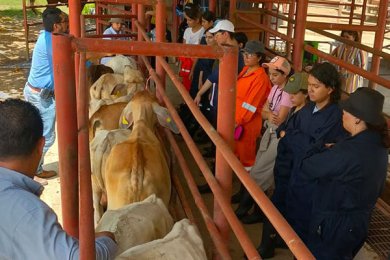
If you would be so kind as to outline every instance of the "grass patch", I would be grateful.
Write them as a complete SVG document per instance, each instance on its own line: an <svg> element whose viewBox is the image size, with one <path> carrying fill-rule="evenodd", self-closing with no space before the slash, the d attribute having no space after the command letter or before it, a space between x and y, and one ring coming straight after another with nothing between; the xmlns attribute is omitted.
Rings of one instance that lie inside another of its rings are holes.
<svg viewBox="0 0 390 260"><path fill-rule="evenodd" d="M0 16L3 17L8 17L23 18L23 13L22 9L9 9L5 10L0 10ZM28 18L41 18L41 14L38 10L38 14L37 15L35 14L30 10L28 10L27 13Z"/></svg>

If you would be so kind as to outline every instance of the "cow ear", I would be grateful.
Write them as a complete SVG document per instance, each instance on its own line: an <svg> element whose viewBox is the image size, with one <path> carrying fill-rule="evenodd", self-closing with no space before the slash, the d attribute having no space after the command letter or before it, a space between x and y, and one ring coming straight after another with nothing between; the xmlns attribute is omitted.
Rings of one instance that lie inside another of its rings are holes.
<svg viewBox="0 0 390 260"><path fill-rule="evenodd" d="M167 109L158 105L156 102L154 105L153 103L153 109L157 116L159 123L164 127L168 128L173 132L176 134L179 134L180 132L176 124L171 117Z"/></svg>
<svg viewBox="0 0 390 260"><path fill-rule="evenodd" d="M128 104L124 109L121 114L119 121L119 128L122 129L127 129L131 127L133 123L133 118L132 113L131 106Z"/></svg>

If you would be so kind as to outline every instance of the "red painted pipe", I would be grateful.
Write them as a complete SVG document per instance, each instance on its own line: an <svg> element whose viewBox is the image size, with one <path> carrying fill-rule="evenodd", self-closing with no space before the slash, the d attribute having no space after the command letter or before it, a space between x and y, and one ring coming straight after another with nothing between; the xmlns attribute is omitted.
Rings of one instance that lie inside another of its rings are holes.
<svg viewBox="0 0 390 260"><path fill-rule="evenodd" d="M89 118L88 116L89 106L88 102L89 98L89 92L87 88L86 55L85 53L81 53L80 56L79 86L76 100L77 104L78 141L79 182L79 192L80 196L79 201L79 209L80 213L79 220L80 259L83 260L95 259L95 238L93 209L92 190L90 161L89 144L89 136L88 132L89 124ZM84 37L85 28L84 27L85 22L83 16L80 17L81 27L81 37Z"/></svg>
<svg viewBox="0 0 390 260"><path fill-rule="evenodd" d="M166 11L166 7L165 0L157 0L156 15L156 42L165 42L166 34L166 18L167 20ZM160 63L156 60L156 71L160 79L162 84L161 86L165 91L166 74ZM159 96L159 92L157 92L157 97L161 102L161 97Z"/></svg>
<svg viewBox="0 0 390 260"><path fill-rule="evenodd" d="M384 36L386 29L387 17L388 13L389 1L387 0L381 0L379 6L378 11L377 30L375 34L374 49L377 49L382 50L383 46ZM371 68L371 72L377 75L379 74L380 64L380 57L376 55L373 55L372 59ZM375 88L376 84L370 82L368 87ZM390 84L389 84L385 87L389 88Z"/></svg>
<svg viewBox="0 0 390 260"><path fill-rule="evenodd" d="M222 57L223 51L220 47L186 45L175 43L157 43L134 41L122 41L124 40L109 41L101 39L79 38L74 38L72 41L74 47L76 51L100 52L130 55L165 56L181 56L186 57L209 58L217 58ZM144 36L139 32L142 40Z"/></svg>
<svg viewBox="0 0 390 260"><path fill-rule="evenodd" d="M79 234L78 229L78 218L79 214L78 201L78 165L77 154L78 150L77 131L77 123L75 118L77 118L76 107L75 80L75 75L73 55L71 44L71 37L66 37L59 35L52 35L54 82L55 88L57 121L58 137L59 169L61 189L61 197L63 221L63 226L66 232L72 236L77 238Z"/></svg>
<svg viewBox="0 0 390 260"><path fill-rule="evenodd" d="M86 61L85 57L85 53L80 55L80 79L77 98L77 106L78 138L78 144L79 180L80 186L79 190L80 196L79 200L80 208L79 227L80 233L79 237L80 245L80 260L86 260L95 259L95 239L93 209L92 193L91 172L90 163L89 142L88 125L89 127L88 108L89 92L86 85L86 70L85 65Z"/></svg>
<svg viewBox="0 0 390 260"><path fill-rule="evenodd" d="M225 48L225 55L220 59L219 68L218 99L218 106L217 131L232 150L234 146L233 134L235 123L236 84L237 80L238 54L238 48ZM230 200L232 188L232 170L217 146L216 155L216 159L215 176L221 187L224 192L223 195L228 202ZM216 200L214 200L214 220L224 239L225 244L229 242L229 238L230 228L227 222L224 214L221 210L220 206Z"/></svg>
<svg viewBox="0 0 390 260"><path fill-rule="evenodd" d="M293 62L294 68L297 72L302 70L302 65L303 61L302 59L306 26L307 13L308 7L308 0L297 1L297 3L296 20L294 32L293 55Z"/></svg>

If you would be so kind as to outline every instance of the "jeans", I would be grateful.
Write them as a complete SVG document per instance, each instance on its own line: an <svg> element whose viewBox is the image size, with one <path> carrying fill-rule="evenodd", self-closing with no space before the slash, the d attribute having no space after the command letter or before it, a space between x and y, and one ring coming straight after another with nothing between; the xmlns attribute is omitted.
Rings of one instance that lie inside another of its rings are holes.
<svg viewBox="0 0 390 260"><path fill-rule="evenodd" d="M42 164L43 166L44 157L46 153L53 144L55 140L55 121L56 117L55 112L55 101L53 97L45 99L41 98L40 93L37 92L31 89L26 83L24 90L24 95L25 99L36 107L37 107L41 115L43 122L43 135L45 138L45 143L41 160L38 167L37 173L38 175L43 171Z"/></svg>

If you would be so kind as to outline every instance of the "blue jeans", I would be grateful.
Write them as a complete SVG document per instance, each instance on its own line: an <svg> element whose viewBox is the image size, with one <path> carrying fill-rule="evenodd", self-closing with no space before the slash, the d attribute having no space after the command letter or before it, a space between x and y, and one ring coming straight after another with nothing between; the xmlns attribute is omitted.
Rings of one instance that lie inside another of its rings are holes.
<svg viewBox="0 0 390 260"><path fill-rule="evenodd" d="M36 107L37 107L40 112L43 122L43 135L45 138L45 143L41 160L37 170L38 175L43 171L42 164L43 166L44 157L46 153L53 144L55 140L55 121L56 117L55 110L55 101L53 97L45 99L41 98L39 93L31 89L26 83L24 90L24 95L25 99Z"/></svg>

